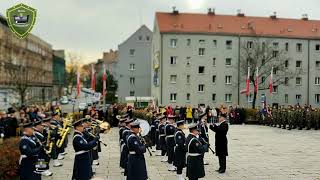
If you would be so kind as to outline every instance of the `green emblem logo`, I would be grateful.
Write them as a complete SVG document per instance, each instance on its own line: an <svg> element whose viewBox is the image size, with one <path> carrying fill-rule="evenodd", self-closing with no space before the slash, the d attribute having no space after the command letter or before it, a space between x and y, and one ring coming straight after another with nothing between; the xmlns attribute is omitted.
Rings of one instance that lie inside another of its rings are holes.
<svg viewBox="0 0 320 180"><path fill-rule="evenodd" d="M8 9L6 13L7 17L7 21L10 28L13 33L21 39L26 37L31 31L32 30L36 20L36 9L30 7L26 5L21 3Z"/></svg>

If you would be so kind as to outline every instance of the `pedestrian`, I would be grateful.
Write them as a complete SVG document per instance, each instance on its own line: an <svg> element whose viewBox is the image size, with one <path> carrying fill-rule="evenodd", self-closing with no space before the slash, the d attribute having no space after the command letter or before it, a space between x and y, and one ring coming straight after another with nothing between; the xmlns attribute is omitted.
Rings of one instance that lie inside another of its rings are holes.
<svg viewBox="0 0 320 180"><path fill-rule="evenodd" d="M138 134L141 132L139 122L136 121L131 124L131 134L127 139L127 144L129 152L128 159L128 171L127 180L144 180L148 179L148 178L145 159L144 154L146 150L145 142L141 141L141 140Z"/></svg>
<svg viewBox="0 0 320 180"><path fill-rule="evenodd" d="M175 145L174 136L176 129L174 125L174 120L175 116L169 115L168 118L167 125L165 126L166 144L167 148L168 162L168 170L171 171L175 171L176 169L173 164L174 156L174 149Z"/></svg>
<svg viewBox="0 0 320 180"><path fill-rule="evenodd" d="M212 123L214 124L210 124L210 129L215 132L215 148L216 156L218 156L219 162L219 166L220 166L217 172L221 173L225 173L226 169L226 156L228 156L228 139L227 141L228 124L226 121L226 114L222 113L219 118L219 122L218 124Z"/></svg>
<svg viewBox="0 0 320 180"><path fill-rule="evenodd" d="M186 119L189 125L192 121L193 117L192 113L193 115L192 107L189 105L186 110Z"/></svg>
<svg viewBox="0 0 320 180"><path fill-rule="evenodd" d="M189 180L197 180L205 176L205 172L203 159L203 155L205 151L205 149L199 138L199 132L197 128L198 126L196 123L189 125L189 130L190 134L188 136L186 140L187 158L187 171L186 173Z"/></svg>
<svg viewBox="0 0 320 180"><path fill-rule="evenodd" d="M181 121L176 122L177 126L177 129L174 137L175 141L174 158L174 165L177 169L177 174L178 180L184 180L184 178L182 175L183 168L185 167L185 159L186 155L185 144L186 140L185 135L183 131L184 127L184 120L179 120Z"/></svg>

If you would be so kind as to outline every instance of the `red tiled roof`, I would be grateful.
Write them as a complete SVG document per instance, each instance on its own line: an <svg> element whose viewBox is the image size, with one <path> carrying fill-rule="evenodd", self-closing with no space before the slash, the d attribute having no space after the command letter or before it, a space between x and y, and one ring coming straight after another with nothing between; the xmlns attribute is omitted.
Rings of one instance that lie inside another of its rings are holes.
<svg viewBox="0 0 320 180"><path fill-rule="evenodd" d="M203 14L181 13L176 15L169 13L157 12L156 17L158 24L161 33L199 33L208 34L206 33L222 34L256 36L270 36L294 38L320 39L320 20L313 20L291 19L279 18L273 19L269 17L254 17L246 16L242 17L234 15L213 15Z"/></svg>

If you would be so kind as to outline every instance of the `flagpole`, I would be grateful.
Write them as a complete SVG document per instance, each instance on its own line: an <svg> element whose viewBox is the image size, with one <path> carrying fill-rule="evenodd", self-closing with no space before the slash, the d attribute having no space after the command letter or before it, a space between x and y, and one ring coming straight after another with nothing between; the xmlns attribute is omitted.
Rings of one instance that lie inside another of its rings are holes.
<svg viewBox="0 0 320 180"><path fill-rule="evenodd" d="M107 65L103 64L103 89L102 87L103 91L103 112L106 113L105 101L106 97L106 67L105 66Z"/></svg>

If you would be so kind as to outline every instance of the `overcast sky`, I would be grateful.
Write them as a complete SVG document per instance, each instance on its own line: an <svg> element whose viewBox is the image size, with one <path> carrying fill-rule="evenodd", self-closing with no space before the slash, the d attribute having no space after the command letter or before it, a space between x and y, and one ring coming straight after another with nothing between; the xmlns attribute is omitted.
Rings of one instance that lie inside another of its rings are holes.
<svg viewBox="0 0 320 180"><path fill-rule="evenodd" d="M173 5L181 12L206 12L208 7L215 8L217 14L235 14L237 9L241 9L246 15L255 16L270 16L275 10L280 17L293 18L301 18L302 14L307 13L310 19L320 19L320 0L123 0L1 0L0 5L0 12L4 15L7 8L19 3L24 3L38 10L37 21L32 33L38 36L53 45L53 49L64 49L68 52L74 52L80 54L86 62L94 61L102 57L102 52L111 49L117 49L118 44L125 40L143 24L145 24L152 30L153 27L154 15L156 11L171 11Z"/></svg>

